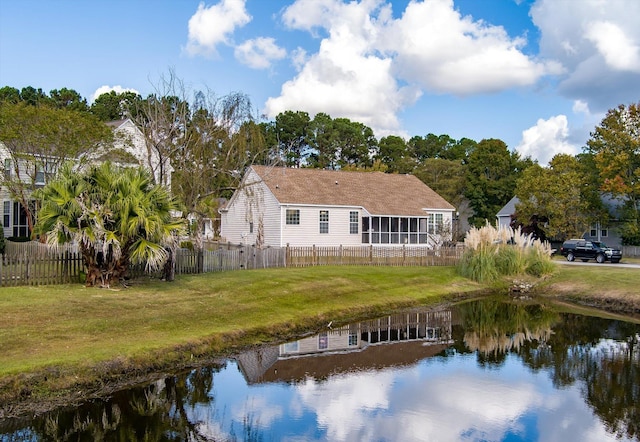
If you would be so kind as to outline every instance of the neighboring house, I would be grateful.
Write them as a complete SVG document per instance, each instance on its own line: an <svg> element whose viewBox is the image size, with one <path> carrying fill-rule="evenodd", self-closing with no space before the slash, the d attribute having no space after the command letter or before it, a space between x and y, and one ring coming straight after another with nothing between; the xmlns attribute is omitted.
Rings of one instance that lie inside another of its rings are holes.
<svg viewBox="0 0 640 442"><path fill-rule="evenodd" d="M515 213L516 212L515 207L518 202L519 204L519 199L514 196L498 213L496 216L497 218L497 228L503 228L510 227Z"/></svg>
<svg viewBox="0 0 640 442"><path fill-rule="evenodd" d="M115 131L117 136L114 145L102 151L95 151L86 156L77 159L78 163L83 162L88 164L109 160L125 166L138 165L149 168L150 165L158 181L159 161L147 147L144 136L130 119L105 123ZM4 176L8 178L19 177L19 181L24 182L26 191L30 192L29 188L41 188L57 173L57 168L62 162L60 158L46 157L39 157L37 167L33 160L16 160L4 144L0 141L0 160L4 166ZM2 202L2 222L5 237L30 237L29 225L26 212L20 203L14 200L6 187L2 186L0 190L0 198ZM171 167L169 162L165 167L166 177L163 183L170 187Z"/></svg>
<svg viewBox="0 0 640 442"><path fill-rule="evenodd" d="M355 172L258 166L252 166L247 171L240 185L226 206L221 209L221 238L232 243L254 244L258 246L316 246L395 245L435 246L451 239L451 224L455 208L415 176L374 172Z"/></svg>
<svg viewBox="0 0 640 442"><path fill-rule="evenodd" d="M618 233L617 228L619 223L621 204L620 200L615 198L608 194L602 194L601 199L603 204L608 211L611 217L610 221L605 225L598 223L590 227L581 237L590 241L600 241L605 243L610 246L621 246L621 239ZM498 227L509 226L515 215L516 211L516 206L519 202L518 198L514 196L497 214L497 221Z"/></svg>
<svg viewBox="0 0 640 442"><path fill-rule="evenodd" d="M112 149L108 150L113 154L114 149L123 151L128 154L134 157L136 163L152 171L157 184L161 184L171 189L171 177L173 170L170 160L168 158L161 160L157 151L148 147L144 134L130 118L105 123L112 128L118 137ZM127 161L118 161L117 157L113 156L116 162L120 162L128 166ZM111 159L107 153L106 159Z"/></svg>

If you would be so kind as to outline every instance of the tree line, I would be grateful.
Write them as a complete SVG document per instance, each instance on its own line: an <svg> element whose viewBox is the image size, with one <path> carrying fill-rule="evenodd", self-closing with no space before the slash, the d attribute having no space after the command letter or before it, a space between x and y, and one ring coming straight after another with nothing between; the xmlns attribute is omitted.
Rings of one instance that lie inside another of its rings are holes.
<svg viewBox="0 0 640 442"><path fill-rule="evenodd" d="M392 135L376 139L372 129L361 123L320 113L312 117L305 111L284 111L269 122L257 115L248 96L239 92L221 96L208 91L188 91L180 79L171 73L156 84L156 90L145 98L133 92L103 94L90 104L72 89L51 90L49 94L30 86L19 90L8 86L0 89L0 139L17 152L28 147L35 153L61 158L78 157L78 152L99 150L112 135L97 123L130 118L145 136L150 156L158 157L156 178L171 174L171 190L185 212L196 215L193 231L196 237L203 219L215 217L220 200L230 197L238 185L245 169L252 164L257 164L414 174L456 207L468 203L470 224L476 226L494 222L497 212L515 195L520 199L514 223L541 237L555 239L580 236L594 223L608 225L614 218L622 222L621 234L624 244L640 244L640 232L638 219L640 183L640 104L623 105L611 110L594 130L579 156L557 154L546 168L527 157L523 158L499 139L454 139L447 135L417 135L407 139ZM614 215L603 202L602 194L619 201L622 212ZM15 189L12 193L23 200L28 204L28 189ZM58 133L50 128L66 126L68 130ZM19 134L14 133L17 126L24 128ZM5 180L2 185L19 185Z"/></svg>

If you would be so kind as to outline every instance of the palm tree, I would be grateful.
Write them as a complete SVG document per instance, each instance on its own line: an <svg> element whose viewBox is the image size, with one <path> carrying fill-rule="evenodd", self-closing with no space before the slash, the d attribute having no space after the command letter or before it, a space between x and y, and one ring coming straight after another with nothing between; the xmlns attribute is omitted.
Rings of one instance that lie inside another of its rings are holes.
<svg viewBox="0 0 640 442"><path fill-rule="evenodd" d="M125 276L131 264L144 264L148 271L159 270L167 260L176 243L177 235L183 232L184 224L172 216L178 205L165 187L153 184L150 173L142 168L122 168L108 162L90 168L83 172L75 171L70 164L65 165L54 180L38 191L36 195L41 202L41 207L38 211L35 232L45 238L47 243L53 246L76 241L80 248L86 270L86 285L108 287Z"/></svg>

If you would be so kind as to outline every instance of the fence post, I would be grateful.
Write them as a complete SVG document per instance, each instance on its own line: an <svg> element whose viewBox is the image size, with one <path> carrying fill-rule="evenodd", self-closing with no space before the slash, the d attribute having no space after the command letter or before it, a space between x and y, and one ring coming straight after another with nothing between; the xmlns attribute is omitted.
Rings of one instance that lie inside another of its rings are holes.
<svg viewBox="0 0 640 442"><path fill-rule="evenodd" d="M204 263L204 256L203 249L199 248L197 252L197 268L196 273L203 273Z"/></svg>
<svg viewBox="0 0 640 442"><path fill-rule="evenodd" d="M284 267L287 268L291 258L290 253L290 247L288 242L285 247L285 252Z"/></svg>

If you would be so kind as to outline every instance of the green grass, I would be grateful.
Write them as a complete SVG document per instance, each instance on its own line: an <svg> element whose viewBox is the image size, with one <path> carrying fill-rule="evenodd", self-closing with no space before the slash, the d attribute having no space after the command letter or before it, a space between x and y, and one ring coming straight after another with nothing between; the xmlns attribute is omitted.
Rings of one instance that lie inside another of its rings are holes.
<svg viewBox="0 0 640 442"><path fill-rule="evenodd" d="M28 372L36 372L53 367L91 366L116 359L140 359L139 364L186 345L194 352L225 349L224 337L235 336L235 340L244 345L257 342L273 334L289 335L304 328L344 317L357 316L376 309L383 309L442 300L442 296L478 290L478 285L456 275L453 267L418 268L364 267L316 267L301 269L271 269L184 276L171 283L155 281L135 282L129 289L115 290L88 288L77 285L5 288L0 289L0 377Z"/></svg>
<svg viewBox="0 0 640 442"><path fill-rule="evenodd" d="M250 345L291 339L303 332L322 329L331 320L337 325L409 307L468 297L509 283L499 280L491 286L477 283L458 275L454 267L326 267L252 270L182 276L172 283L137 279L128 289L110 290L71 285L0 288L0 402L15 402L17 397L27 397L31 401L51 398L59 393L91 389L98 391L104 385L158 370L173 370L194 365ZM554 274L542 281L540 292L544 295L582 301L601 298L619 300L623 310L640 304L638 289L640 270L607 265L586 267L557 265Z"/></svg>
<svg viewBox="0 0 640 442"><path fill-rule="evenodd" d="M635 301L640 300L640 269L628 268L621 267L616 264L607 263L599 265L583 266L579 265L569 266L561 264L557 265L553 277L541 285L541 290L558 294L567 294L595 298L617 298L622 300Z"/></svg>

